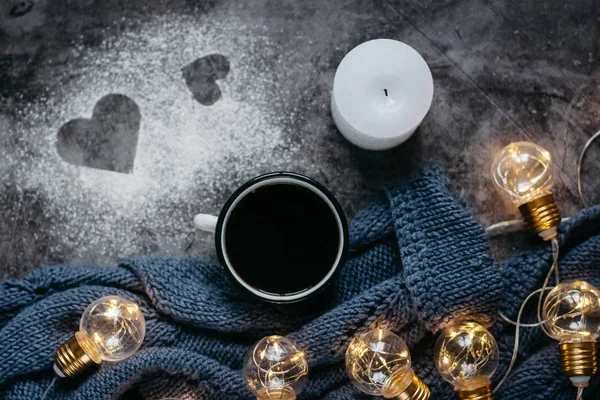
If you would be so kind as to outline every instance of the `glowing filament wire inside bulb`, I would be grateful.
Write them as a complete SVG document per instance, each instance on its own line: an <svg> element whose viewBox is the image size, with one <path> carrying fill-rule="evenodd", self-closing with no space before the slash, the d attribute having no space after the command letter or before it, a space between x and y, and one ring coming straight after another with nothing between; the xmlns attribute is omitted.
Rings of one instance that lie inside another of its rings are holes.
<svg viewBox="0 0 600 400"><path fill-rule="evenodd" d="M110 300L98 302L90 306L82 318L81 331L86 332L106 360L120 360L123 355L127 357L134 352L142 341L145 331L145 322L140 320L140 312L139 308L136 304L125 299L120 299L113 295Z"/></svg>
<svg viewBox="0 0 600 400"><path fill-rule="evenodd" d="M291 340L280 336L270 336L262 339L251 348L245 359L243 371L247 386L258 399L295 399L298 392L302 390L308 370L308 366L303 352L299 350Z"/></svg>
<svg viewBox="0 0 600 400"><path fill-rule="evenodd" d="M514 142L503 148L494 159L491 170L492 180L499 193L517 207L523 218L523 222L533 231L545 240L549 240L557 236L557 229L561 222L560 211L554 199L552 188L554 177L554 168L549 152L534 143L528 142Z"/></svg>
<svg viewBox="0 0 600 400"><path fill-rule="evenodd" d="M100 364L103 360L113 362L123 360L131 356L138 350L142 343L145 335L145 321L143 313L135 303L125 298L118 296L105 296L91 303L86 309L81 317L79 331L70 339L57 349L55 356L54 370L59 377L71 377L81 373L94 364Z"/></svg>
<svg viewBox="0 0 600 400"><path fill-rule="evenodd" d="M598 367L596 340L600 334L600 289L584 281L571 281L562 283L553 288L544 301L543 315L546 320L545 326L550 336L559 342L558 346L561 363L561 369L575 387L584 387L588 386L590 378L596 375Z"/></svg>
<svg viewBox="0 0 600 400"><path fill-rule="evenodd" d="M493 182L501 194L517 206L551 193L551 188L553 181L553 166L550 153L536 144L529 142L514 142L503 148L494 159L491 170Z"/></svg>
<svg viewBox="0 0 600 400"><path fill-rule="evenodd" d="M489 331L479 324L470 322L456 324L445 329L440 335L435 346L434 359L437 370L445 380L452 384L459 397L473 395L484 396L476 398L488 399L491 394L490 381L498 366L498 347L495 340Z"/></svg>
<svg viewBox="0 0 600 400"><path fill-rule="evenodd" d="M363 333L353 338L347 349L345 358L346 370L354 386L364 393L374 396L388 396L390 391L395 393L393 397L406 390L415 375L411 368L408 348L402 339L392 332L382 329L375 329ZM418 378L417 386L422 384Z"/></svg>
<svg viewBox="0 0 600 400"><path fill-rule="evenodd" d="M577 182L578 194L580 201L584 208L588 208L589 206L583 194L582 181L581 177L582 171L582 166L585 155L587 151L591 145L600 135L600 131L598 131L593 135L591 136L585 144L581 152L578 160L577 169ZM508 220L506 221L499 222L487 227L485 230L486 234L489 234L499 229L504 228L516 226L520 228L526 227L522 220ZM569 218L562 218L561 224L569 220Z"/></svg>

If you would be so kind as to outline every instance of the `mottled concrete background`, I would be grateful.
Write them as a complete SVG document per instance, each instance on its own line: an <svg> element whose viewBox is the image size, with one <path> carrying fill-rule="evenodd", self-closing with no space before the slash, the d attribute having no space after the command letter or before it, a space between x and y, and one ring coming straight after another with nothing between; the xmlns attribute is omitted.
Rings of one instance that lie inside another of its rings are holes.
<svg viewBox="0 0 600 400"><path fill-rule="evenodd" d="M581 207L577 196L576 162L585 141L600 128L600 0L547 1L493 0L401 0L397 1L265 0L192 1L188 0L0 0L0 279L21 276L38 265L60 263L113 264L120 258L137 255L160 254L215 257L210 236L194 232L191 222L195 212L217 212L230 193L249 177L279 168L307 174L326 184L337 195L349 217L377 197L380 184L405 175L432 161L440 164L483 225L516 217L515 210L501 200L490 184L489 166L495 152L512 140L533 140L551 151L557 166L556 198L565 215L574 215ZM404 41L419 51L431 67L435 84L434 104L420 129L407 143L389 152L368 152L352 146L335 130L329 110L329 95L336 67L349 50L366 40L383 37ZM584 165L584 185L590 204L600 201L600 142L592 147ZM531 240L530 234L492 240L495 255L503 258Z"/></svg>

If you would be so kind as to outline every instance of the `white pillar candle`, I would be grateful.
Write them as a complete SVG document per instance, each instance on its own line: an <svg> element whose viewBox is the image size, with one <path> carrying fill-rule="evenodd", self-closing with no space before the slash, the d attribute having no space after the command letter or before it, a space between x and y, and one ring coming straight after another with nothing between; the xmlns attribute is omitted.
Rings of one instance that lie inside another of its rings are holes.
<svg viewBox="0 0 600 400"><path fill-rule="evenodd" d="M351 142L360 147L371 150L383 150L396 146L407 140L421 123L430 108L433 96L433 79L427 64L420 54L408 45L398 41L386 39L378 39L363 43L351 50L342 60L336 72L333 86L331 104L333 119L340 132Z"/></svg>

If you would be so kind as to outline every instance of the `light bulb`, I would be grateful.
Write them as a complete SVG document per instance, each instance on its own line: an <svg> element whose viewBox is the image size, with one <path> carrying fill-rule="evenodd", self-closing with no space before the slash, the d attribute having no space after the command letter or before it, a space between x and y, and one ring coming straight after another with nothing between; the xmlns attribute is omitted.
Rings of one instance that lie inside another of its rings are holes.
<svg viewBox="0 0 600 400"><path fill-rule="evenodd" d="M243 373L247 386L258 400L267 400L271 399L284 400L294 400L305 384L308 371L308 364L305 358L305 354L288 338L274 335L266 337L257 342L249 351L244 362Z"/></svg>
<svg viewBox="0 0 600 400"><path fill-rule="evenodd" d="M556 237L556 230L561 221L560 214L553 197L551 189L553 182L554 169L549 152L536 144L528 142L517 142L510 144L501 150L493 162L491 172L494 183L500 194L517 206L523 217L526 224L546 240Z"/></svg>
<svg viewBox="0 0 600 400"><path fill-rule="evenodd" d="M381 329L375 329L355 337L350 343L346 352L345 360L347 373L355 387L364 393L375 396L382 396L387 399L408 400L426 400L430 398L430 391L423 381L417 376L411 367L411 360L408 347L400 337L389 331Z"/></svg>
<svg viewBox="0 0 600 400"><path fill-rule="evenodd" d="M437 341L434 352L434 361L439 372L444 379L453 385L459 399L492 399L492 393L490 385L490 380L498 366L499 353L496 341L489 331L479 324L471 322L467 322L454 325L444 330Z"/></svg>
<svg viewBox="0 0 600 400"><path fill-rule="evenodd" d="M582 281L573 281L559 284L551 290L544 302L543 313L544 324L548 333L555 339L559 341L559 347L562 369L576 387L586 387L590 378L597 373L596 341L600 334L600 290L592 285Z"/></svg>
<svg viewBox="0 0 600 400"><path fill-rule="evenodd" d="M105 296L91 303L84 312L80 321L80 330L56 351L54 370L59 377L70 377L78 374L95 364L100 364L103 360L112 362L121 361L133 355L140 347L145 335L145 320L143 314L137 304L120 296Z"/></svg>

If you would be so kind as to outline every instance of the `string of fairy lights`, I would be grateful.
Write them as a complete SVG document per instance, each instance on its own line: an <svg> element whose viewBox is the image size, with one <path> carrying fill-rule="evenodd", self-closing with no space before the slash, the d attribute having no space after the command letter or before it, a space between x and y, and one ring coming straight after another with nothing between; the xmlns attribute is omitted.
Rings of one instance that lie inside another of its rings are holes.
<svg viewBox="0 0 600 400"><path fill-rule="evenodd" d="M521 213L524 224L553 246L553 262L541 288L526 296L515 322L501 313L501 318L516 326L514 349L510 364L504 376L493 390L490 381L498 366L499 352L496 340L485 327L473 321L455 321L441 332L434 349L434 363L441 376L453 386L458 399L488 400L507 381L518 354L520 329L538 327L545 333L559 342L560 363L563 372L577 389L577 399L581 399L590 379L597 373L596 341L600 333L600 290L589 283L582 281L560 282L558 263L558 248L557 230L562 220L552 193L553 169L550 152L528 141L508 144L498 155L492 164L492 178L500 193L514 204ZM145 336L145 319L140 309L133 301L117 296L99 298L89 305L81 318L79 331L56 351L54 369L56 376L40 400L45 398L57 379L77 376L103 361L116 362L132 356L139 348ZM345 365L348 376L357 389L369 395L398 400L428 400L431 391L412 369L410 351L401 337L386 329L373 329L357 335L349 344L345 354ZM268 336L257 342L249 351L245 358L242 371L248 389L260 400L294 400L305 386L309 369L305 354L292 340L282 336ZM537 324L522 324L521 320L526 304L538 295ZM579 178L583 156L592 140L600 135L600 131L588 141L580 158L578 172ZM554 274L555 287L548 286ZM493 227L511 226L513 221Z"/></svg>

